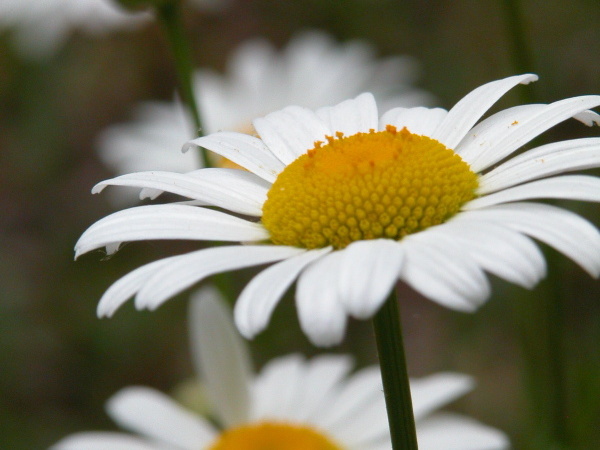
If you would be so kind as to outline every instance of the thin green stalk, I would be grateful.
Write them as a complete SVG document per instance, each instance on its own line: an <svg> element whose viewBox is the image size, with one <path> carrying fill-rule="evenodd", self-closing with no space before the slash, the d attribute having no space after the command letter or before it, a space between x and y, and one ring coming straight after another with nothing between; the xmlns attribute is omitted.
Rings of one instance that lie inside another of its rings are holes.
<svg viewBox="0 0 600 450"><path fill-rule="evenodd" d="M518 73L525 73L532 72L534 67L531 49L529 45L523 17L521 5L519 0L502 0L501 2L506 24L513 69ZM533 103L534 97L534 87L528 85L527 89L520 89L519 92L522 103Z"/></svg>
<svg viewBox="0 0 600 450"><path fill-rule="evenodd" d="M384 391L393 450L417 450L418 448L410 388L403 342L398 301L393 292L374 318L373 322L378 350Z"/></svg>
<svg viewBox="0 0 600 450"><path fill-rule="evenodd" d="M174 58L179 81L179 88L181 97L192 116L197 136L203 136L201 117L194 93L193 78L193 66L189 44L185 36L182 19L180 2L167 2L156 7L157 16L164 29ZM200 154L201 162L203 167L209 167L210 162L207 156L205 149L200 148Z"/></svg>

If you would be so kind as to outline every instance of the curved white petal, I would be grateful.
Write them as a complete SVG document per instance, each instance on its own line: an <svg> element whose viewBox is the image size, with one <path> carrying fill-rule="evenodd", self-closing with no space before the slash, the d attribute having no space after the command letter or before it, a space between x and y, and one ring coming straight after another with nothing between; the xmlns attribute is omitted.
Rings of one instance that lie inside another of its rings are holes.
<svg viewBox="0 0 600 450"><path fill-rule="evenodd" d="M485 425L470 418L456 414L444 413L439 413L419 423L418 438L419 450L507 450L511 446L507 436L499 430Z"/></svg>
<svg viewBox="0 0 600 450"><path fill-rule="evenodd" d="M180 239L230 241L260 241L268 238L268 233L261 225L238 218L226 213L209 209L184 205L166 204L160 205L139 206L114 213L100 220L87 229L79 239L75 247L76 257L89 251L117 242L158 239Z"/></svg>
<svg viewBox="0 0 600 450"><path fill-rule="evenodd" d="M484 208L498 204L537 198L578 200L583 201L600 202L600 178L583 175L565 175L556 177L534 181L521 185L510 188L477 198L463 205L462 209L467 211Z"/></svg>
<svg viewBox="0 0 600 450"><path fill-rule="evenodd" d="M156 390L139 386L132 386L121 390L109 399L106 406L108 413L115 422L124 428L179 448L192 450L210 443L217 434L209 423L174 402L171 398Z"/></svg>
<svg viewBox="0 0 600 450"><path fill-rule="evenodd" d="M524 74L506 78L488 83L481 86L472 91L460 100L448 113L444 119L430 136L432 138L437 140L449 148L455 148L467 133L488 109L501 97L508 91L519 84L527 84L538 79L537 75L531 74Z"/></svg>
<svg viewBox="0 0 600 450"><path fill-rule="evenodd" d="M321 258L306 268L298 280L296 296L296 302L301 328L315 346L325 347L335 345L342 340L345 330L347 319L345 309L339 299L338 284L339 271L341 256L341 252L333 252Z"/></svg>
<svg viewBox="0 0 600 450"><path fill-rule="evenodd" d="M227 428L249 421L250 405L250 384L253 378L251 361L248 349L232 323L231 312L225 305L224 300L213 286L202 288L193 295L189 310L190 343L192 351L192 357L197 373L201 374L202 381L220 424Z"/></svg>
<svg viewBox="0 0 600 450"><path fill-rule="evenodd" d="M480 176L477 193L481 195L501 190L519 184L536 179L570 171L591 169L600 166L600 138L585 138L548 144L534 149L512 158L484 175Z"/></svg>
<svg viewBox="0 0 600 450"><path fill-rule="evenodd" d="M98 317L111 317L118 308L130 298L134 296L139 290L156 272L172 263L173 261L182 256L173 256L175 257L166 258L144 265L122 277L110 286L102 296L97 307L97 313Z"/></svg>
<svg viewBox="0 0 600 450"><path fill-rule="evenodd" d="M245 134L233 132L218 132L189 141L184 147L184 151L188 151L190 147L197 146L206 148L228 159L269 182L273 182L277 176L285 167L283 163L273 155L266 145L258 138Z"/></svg>
<svg viewBox="0 0 600 450"><path fill-rule="evenodd" d="M155 309L165 301L208 276L218 273L272 262L294 256L306 250L292 247L260 245L256 246L225 246L208 248L189 253L181 256L152 274L138 292L134 303L138 309Z"/></svg>
<svg viewBox="0 0 600 450"><path fill-rule="evenodd" d="M479 265L474 262L470 256L461 251L461 247L449 237L440 232L432 232L433 228L424 232L406 237L402 242L405 253L405 260L401 272L400 277L415 290L434 301L444 306L461 311L472 312L488 298L490 291L489 283Z"/></svg>
<svg viewBox="0 0 600 450"><path fill-rule="evenodd" d="M462 157L467 163L471 164L497 147L497 143L508 133L514 128L521 126L526 119L533 116L543 110L548 105L542 104L528 104L526 105L520 105L505 109L498 112L483 120L472 128L456 147L454 151Z"/></svg>
<svg viewBox="0 0 600 450"><path fill-rule="evenodd" d="M519 232L526 234L547 244L564 254L578 264L592 276L597 278L600 274L600 234L594 225L576 214L564 209L544 204L523 202L498 205L470 212L474 218L502 224Z"/></svg>
<svg viewBox="0 0 600 450"><path fill-rule="evenodd" d="M334 426L338 426L347 422L348 418L365 410L367 406L384 398L382 381L380 372L378 367L374 366L370 366L360 370L347 379L337 392L332 395L328 408L323 408L313 416L314 423L319 425L324 429L328 429Z"/></svg>
<svg viewBox="0 0 600 450"><path fill-rule="evenodd" d="M299 381L299 385L297 391L297 397L294 403L287 412L286 416L282 418L299 423L317 423L313 422L314 415L323 409L329 409L331 406L330 401L337 393L340 385L354 364L352 356L346 355L324 354L314 357L306 363L306 370L304 375Z"/></svg>
<svg viewBox="0 0 600 450"><path fill-rule="evenodd" d="M383 114L379 122L379 129L383 130L388 125L394 125L399 131L405 127L413 134L428 136L432 135L435 130L446 116L448 112L444 109L440 108L435 108L415 107L413 108L395 108Z"/></svg>
<svg viewBox="0 0 600 450"><path fill-rule="evenodd" d="M546 274L546 266L543 254L531 239L518 232L508 228L500 224L478 220L472 220L470 214L460 214L445 225L443 232L449 233L480 266L487 271L501 278L529 289L533 288Z"/></svg>
<svg viewBox="0 0 600 450"><path fill-rule="evenodd" d="M499 125L491 130L488 138L491 145L488 151L480 152L477 157L469 161L473 171L478 172L500 161L507 156L548 129L591 108L600 105L600 96L594 96L590 95L565 99L540 107L535 105L536 110L525 118L519 119L515 125L508 128ZM481 135L478 139L485 139Z"/></svg>
<svg viewBox="0 0 600 450"><path fill-rule="evenodd" d="M420 421L430 414L434 411L445 406L473 389L475 384L473 378L463 374L447 372L441 372L429 376L410 380L411 394L412 398L415 421Z"/></svg>
<svg viewBox="0 0 600 450"><path fill-rule="evenodd" d="M155 442L144 440L124 433L110 432L81 432L65 437L49 448L52 450L114 450L168 450L168 447Z"/></svg>
<svg viewBox="0 0 600 450"><path fill-rule="evenodd" d="M291 354L283 357L276 358L268 362L256 377L252 389L252 409L250 415L252 421L258 421L271 419L276 420L286 414L293 405L293 401L298 397L298 387L306 372L304 357L298 354Z"/></svg>
<svg viewBox="0 0 600 450"><path fill-rule="evenodd" d="M309 264L329 252L332 248L328 247L323 249L308 251L280 262L269 267L254 277L243 290L236 302L234 310L235 323L243 336L249 339L262 331L267 326L274 308L290 285L295 281L301 271Z"/></svg>
<svg viewBox="0 0 600 450"><path fill-rule="evenodd" d="M102 182L93 187L92 193L100 193L107 185L131 186L155 190L152 196L156 197L157 193L168 192L204 202L206 204L221 207L239 213L258 217L262 215L262 206L266 198L267 191L271 187L263 180L248 172L234 169L212 169L208 168L185 174L156 171L127 174Z"/></svg>
<svg viewBox="0 0 600 450"><path fill-rule="evenodd" d="M253 120L254 127L264 143L268 146L269 150L286 165L290 163L314 147L315 141L323 141L326 135L332 135L331 131L322 120L317 117L313 111L297 106L291 106L279 111L269 114L263 118Z"/></svg>
<svg viewBox="0 0 600 450"><path fill-rule="evenodd" d="M378 127L378 114L376 102L372 94L368 93L363 93L355 98L342 102L335 106L321 108L316 111L317 116L327 123L332 133L330 135L340 132L347 136L351 136L359 132L366 133L372 129L377 131Z"/></svg>
<svg viewBox="0 0 600 450"><path fill-rule="evenodd" d="M379 308L386 299L398 279L403 262L403 256L402 246L390 239L376 239L378 240L359 241L351 244L340 252L342 256L340 266L340 275L338 288L341 301L345 306L350 314L360 319L370 318Z"/></svg>

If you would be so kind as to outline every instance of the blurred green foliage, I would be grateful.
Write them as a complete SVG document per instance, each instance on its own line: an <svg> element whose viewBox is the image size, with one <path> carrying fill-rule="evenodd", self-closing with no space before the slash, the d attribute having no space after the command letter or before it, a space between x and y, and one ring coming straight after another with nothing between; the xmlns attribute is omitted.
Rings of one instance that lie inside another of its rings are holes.
<svg viewBox="0 0 600 450"><path fill-rule="evenodd" d="M138 30L95 39L76 32L58 54L44 61L24 61L12 50L10 31L0 32L0 328L0 440L3 449L43 449L69 432L115 428L103 412L103 402L125 385L144 384L168 391L193 374L188 354L186 324L186 293L153 313L135 312L130 302L111 319L98 320L95 315L96 303L106 288L120 276L146 262L186 249L186 243L132 243L106 262L97 251L73 263L73 244L86 227L112 210L104 197L89 195L92 185L110 175L94 154L94 139L105 126L127 120L132 107L142 99L171 99L177 78L159 26L152 23ZM296 32L307 28L326 30L342 41L353 38L369 39L383 55L408 54L418 58L423 69L420 85L436 95L441 106L450 107L467 92L485 82L515 73L500 3L444 0L370 1L298 0L294 1L240 0L220 15L205 15L186 7L185 21L197 65L222 69L231 49L248 37L264 36L281 46ZM539 348L539 332L546 320L539 305L557 289L550 281L531 292L497 282L492 300L473 316L447 311L407 290L402 307L410 372L418 376L441 370L455 370L476 376L479 388L456 404L455 408L509 433L517 449L548 449L549 425L544 413L554 395L546 386L547 348ZM600 60L596 49L600 38L600 8L596 0L551 1L523 1L524 21L534 66L528 69L541 75L533 90L540 103L576 95L600 92ZM600 311L598 283L562 257L552 257L564 304L559 312L562 320L561 361L566 382L565 413L573 449L600 448L600 401ZM268 330L251 343L258 366L269 358L292 351L316 354L300 331L289 295L277 310ZM360 366L377 361L369 322L352 322L345 343L331 351L355 353ZM547 132L548 139L565 139L599 134L573 121ZM598 224L598 205L568 205ZM519 90L531 87L519 87L500 102L498 108L516 104ZM244 270L235 276L242 287L253 272ZM539 358L538 373L529 370L531 356Z"/></svg>

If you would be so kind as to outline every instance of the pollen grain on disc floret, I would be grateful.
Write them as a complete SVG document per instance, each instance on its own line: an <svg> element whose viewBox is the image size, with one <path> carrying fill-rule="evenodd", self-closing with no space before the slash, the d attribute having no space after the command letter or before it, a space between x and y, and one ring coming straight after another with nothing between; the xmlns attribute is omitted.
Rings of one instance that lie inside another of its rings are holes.
<svg viewBox="0 0 600 450"><path fill-rule="evenodd" d="M430 137L413 134L405 128L398 130L389 124L384 131L363 133L346 136L339 132L326 138L326 142L316 141L315 146L286 167L273 184L263 207L262 223L270 231L272 243L313 249L329 246L340 249L355 241L382 238L399 240L405 236L444 222L458 211L463 204L474 198L477 185L477 176L455 152Z"/></svg>

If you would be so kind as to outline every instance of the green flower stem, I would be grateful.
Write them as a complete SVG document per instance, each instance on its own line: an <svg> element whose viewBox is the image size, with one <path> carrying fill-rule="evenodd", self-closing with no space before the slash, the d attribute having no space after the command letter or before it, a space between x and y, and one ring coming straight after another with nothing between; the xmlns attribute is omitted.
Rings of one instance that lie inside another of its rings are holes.
<svg viewBox="0 0 600 450"><path fill-rule="evenodd" d="M523 19L522 9L519 0L502 0L501 2L506 24L513 69L518 73L524 73L533 72L534 67L531 49L528 43L527 35ZM535 87L530 85L525 89L519 89L520 99L522 103L533 103L534 97Z"/></svg>
<svg viewBox="0 0 600 450"><path fill-rule="evenodd" d="M199 137L203 135L201 118L194 91L192 76L193 74L193 67L190 48L187 39L185 38L181 12L180 2L166 2L166 3L156 6L156 10L158 18L164 29L174 58L180 86L180 94L186 106L192 115L197 136ZM204 148L200 148L200 154L201 162L203 167L209 167L210 163Z"/></svg>
<svg viewBox="0 0 600 450"><path fill-rule="evenodd" d="M382 378L393 450L417 450L418 448L410 388L403 342L398 301L393 292L375 316L373 321L379 356Z"/></svg>

